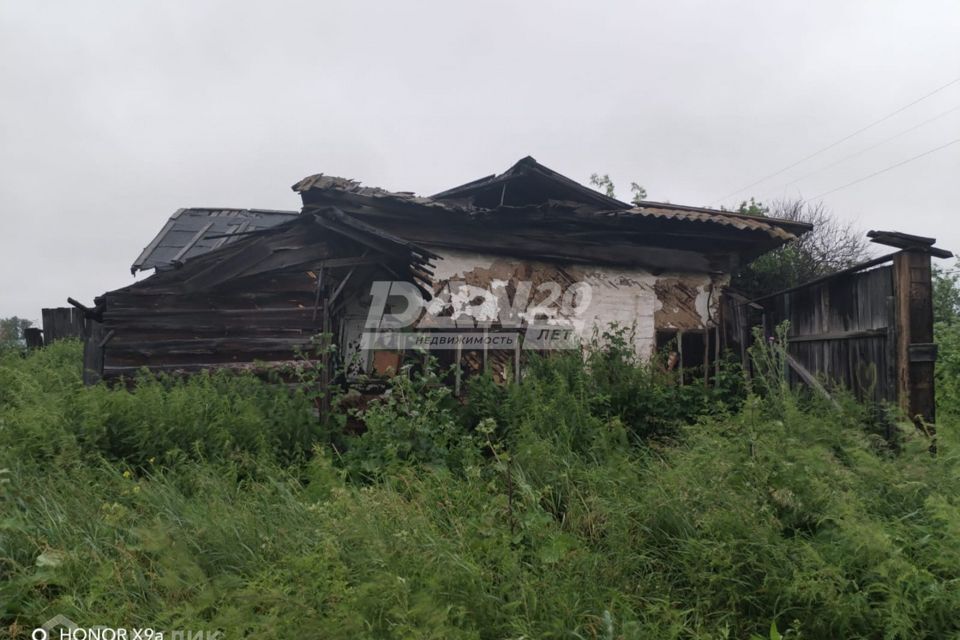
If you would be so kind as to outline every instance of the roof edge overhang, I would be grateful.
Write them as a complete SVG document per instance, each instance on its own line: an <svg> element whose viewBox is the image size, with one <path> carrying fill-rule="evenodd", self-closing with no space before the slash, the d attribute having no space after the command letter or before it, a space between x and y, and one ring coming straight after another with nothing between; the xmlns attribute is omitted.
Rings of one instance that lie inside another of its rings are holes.
<svg viewBox="0 0 960 640"><path fill-rule="evenodd" d="M759 216L729 211L713 209L705 207L698 207L653 201L639 201L634 208L651 208L703 213L733 219L737 219L749 221L756 221L783 229L793 235L798 237L813 230L814 226L808 223L780 218L764 216Z"/></svg>
<svg viewBox="0 0 960 640"><path fill-rule="evenodd" d="M518 207L505 205L490 209L473 206L457 200L438 200L362 186L356 181L319 174L303 180L294 186L301 191L305 211L321 206L336 206L352 216L391 230L414 241L422 241L428 226L435 242L448 230L451 235L462 235L465 229L475 229L477 235L489 235L494 227L497 233L535 234L542 238L552 234L570 244L579 235L584 244L596 244L597 238L605 234L611 243L634 244L638 248L656 246L684 248L712 253L734 253L740 261L749 260L794 240L812 228L810 224L665 203L645 202L640 207L599 210L574 202L549 202L539 205ZM472 251L483 245L494 247L495 243L479 240L470 243ZM441 243L450 246L460 244L462 239L453 239ZM645 232L649 232L650 242L644 243L639 241ZM531 249L528 257L535 258L540 254Z"/></svg>
<svg viewBox="0 0 960 640"><path fill-rule="evenodd" d="M131 273L175 265L181 259L185 259L187 254L200 242L214 240L220 240L213 249L230 242L249 233L250 220L258 218L257 228L270 227L287 220L296 218L301 212L297 211L250 208L222 207L187 207L179 209L172 214L158 233L142 251L131 265ZM162 262L151 259L171 232L181 230L194 232L182 245L170 245L177 250L173 261ZM194 229L177 229L178 224L185 224L185 220L192 215L199 218L208 218L212 221L222 222L228 220L238 220L231 230L213 228L222 225L212 224ZM264 220L271 220L273 224L263 225Z"/></svg>
<svg viewBox="0 0 960 640"><path fill-rule="evenodd" d="M399 260L409 267L411 280L425 292L432 273L432 261L438 257L426 248L390 233L344 213L335 207L313 207L282 223L247 234L231 244L224 245L164 270L159 270L147 278L121 288L115 291L160 291L168 289L191 294L214 289L228 281L269 274L316 268L325 264L324 256L311 254L307 247L320 241L315 229L332 233L359 244L375 255L384 255L383 264ZM291 233L307 240L299 255L288 246L270 247L274 237L284 237Z"/></svg>

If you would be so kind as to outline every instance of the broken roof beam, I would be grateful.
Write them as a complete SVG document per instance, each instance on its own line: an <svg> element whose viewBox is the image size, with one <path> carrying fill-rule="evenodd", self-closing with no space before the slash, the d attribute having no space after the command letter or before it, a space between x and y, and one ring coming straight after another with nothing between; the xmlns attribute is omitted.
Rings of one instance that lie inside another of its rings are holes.
<svg viewBox="0 0 960 640"><path fill-rule="evenodd" d="M183 289L188 292L203 290L217 285L240 276L257 264L273 256L273 249L263 235L243 245L243 249L220 261L214 261L205 268L182 281Z"/></svg>
<svg viewBox="0 0 960 640"><path fill-rule="evenodd" d="M504 173L473 181L426 198L407 193L362 186L358 181L320 174L305 178L292 187L302 196L305 213L334 208L343 213L342 224L369 223L379 232L421 244L519 255L544 259L573 259L669 269L678 265L658 251L684 250L704 254L711 266L684 261L679 266L725 270L793 240L812 229L807 223L662 203L644 202L633 208L548 169L531 158L524 158ZM501 200L503 186L509 185L507 201Z"/></svg>
<svg viewBox="0 0 960 640"><path fill-rule="evenodd" d="M338 209L332 207L315 209L311 207L305 207L305 210L314 210L314 221L319 225L355 241L382 254L394 256L415 264L429 265L430 260L440 258L437 255L411 242L404 240L385 231L348 216Z"/></svg>
<svg viewBox="0 0 960 640"><path fill-rule="evenodd" d="M936 239L932 238L891 231L881 231L871 230L866 235L875 243L895 247L906 250L914 250L924 252L938 258L949 258L953 256L952 252L935 247Z"/></svg>

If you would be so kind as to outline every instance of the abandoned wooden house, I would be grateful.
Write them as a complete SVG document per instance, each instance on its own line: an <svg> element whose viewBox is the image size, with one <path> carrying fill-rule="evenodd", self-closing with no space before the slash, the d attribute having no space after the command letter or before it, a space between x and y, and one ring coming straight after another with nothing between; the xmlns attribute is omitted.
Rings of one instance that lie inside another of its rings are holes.
<svg viewBox="0 0 960 640"><path fill-rule="evenodd" d="M508 301L532 293L520 314L528 321L567 319L582 340L615 324L628 329L633 348L642 356L673 340L683 364L702 365L719 354L723 307L719 301L737 266L794 239L811 228L802 223L664 203L643 202L636 206L606 196L555 172L527 156L500 175L491 175L427 197L363 186L354 181L320 174L305 178L292 187L303 198L301 212L217 209L180 209L133 264L133 270L154 269L152 276L99 297L87 314L94 321L85 356L88 379L116 379L145 367L157 371L194 371L207 368L283 364L312 349L317 334L331 335L340 357L360 372L384 372L397 367L405 353L372 348L363 335L369 324L374 282L408 282L434 307L416 326L419 331L446 331L443 319L487 333L503 331L503 297L476 295L476 291L506 291ZM506 354L486 347L442 354L448 360L499 367L502 374L521 357L519 339ZM562 305L575 288L574 305Z"/></svg>

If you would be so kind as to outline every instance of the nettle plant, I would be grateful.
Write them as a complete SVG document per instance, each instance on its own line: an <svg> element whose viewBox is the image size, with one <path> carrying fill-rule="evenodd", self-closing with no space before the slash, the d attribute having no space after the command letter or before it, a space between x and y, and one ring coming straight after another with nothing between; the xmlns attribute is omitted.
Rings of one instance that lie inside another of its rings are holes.
<svg viewBox="0 0 960 640"><path fill-rule="evenodd" d="M478 441L459 419L457 402L450 387L443 383L444 374L432 362L425 367L416 369L411 365L403 366L398 374L389 379L386 391L361 410L351 410L363 423L363 433L348 440L343 459L352 477L376 479L402 465L415 465L437 466L460 471L476 460L479 450Z"/></svg>

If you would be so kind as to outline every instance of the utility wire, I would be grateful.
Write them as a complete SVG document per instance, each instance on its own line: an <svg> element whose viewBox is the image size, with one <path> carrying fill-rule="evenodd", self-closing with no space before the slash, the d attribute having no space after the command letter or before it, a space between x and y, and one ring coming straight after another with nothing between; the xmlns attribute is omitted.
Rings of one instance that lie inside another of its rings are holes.
<svg viewBox="0 0 960 640"><path fill-rule="evenodd" d="M886 121L911 107L951 86L960 82L959 76L929 93L905 105L875 121L832 143L771 174L767 175L752 183L714 200L710 204L729 198L783 173L824 152L829 150L879 124Z"/></svg>
<svg viewBox="0 0 960 640"><path fill-rule="evenodd" d="M945 144L929 150L880 170L841 186L822 193L810 198L804 199L804 202L812 201L846 188L909 163L955 144L960 143L960 138L957 138Z"/></svg>
<svg viewBox="0 0 960 640"><path fill-rule="evenodd" d="M929 123L937 120L959 110L960 110L960 104L950 109L928 119L914 126L902 131L879 142L842 158L834 162L821 167L783 185L782 190L818 173L838 165L850 159L854 158L879 147L919 128Z"/></svg>

